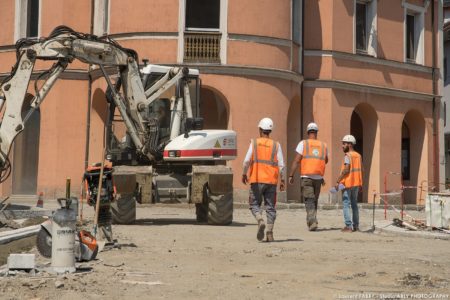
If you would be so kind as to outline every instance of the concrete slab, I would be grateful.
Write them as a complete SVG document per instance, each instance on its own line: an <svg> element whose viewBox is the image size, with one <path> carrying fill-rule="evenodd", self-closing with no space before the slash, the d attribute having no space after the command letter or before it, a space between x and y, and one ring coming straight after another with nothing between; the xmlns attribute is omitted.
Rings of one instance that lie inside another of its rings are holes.
<svg viewBox="0 0 450 300"><path fill-rule="evenodd" d="M9 271L10 270L30 270L35 268L35 254L26 254L22 253L20 254L10 254L8 258L8 263L7 263Z"/></svg>

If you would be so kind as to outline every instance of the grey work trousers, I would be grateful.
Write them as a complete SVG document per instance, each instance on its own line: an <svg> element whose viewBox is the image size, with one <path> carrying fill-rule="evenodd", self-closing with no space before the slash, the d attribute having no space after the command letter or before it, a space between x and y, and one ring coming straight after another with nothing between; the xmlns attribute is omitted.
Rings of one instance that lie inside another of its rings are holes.
<svg viewBox="0 0 450 300"><path fill-rule="evenodd" d="M317 214L318 200L320 193L321 186L323 181L322 179L314 179L302 177L301 180L302 195L304 199L306 213L307 213L306 221L308 227L315 223L317 224Z"/></svg>
<svg viewBox="0 0 450 300"><path fill-rule="evenodd" d="M255 183L250 184L249 203L250 209L254 217L258 220L262 218L261 206L263 199L266 210L267 224L274 224L276 217L276 191L277 185L273 184Z"/></svg>

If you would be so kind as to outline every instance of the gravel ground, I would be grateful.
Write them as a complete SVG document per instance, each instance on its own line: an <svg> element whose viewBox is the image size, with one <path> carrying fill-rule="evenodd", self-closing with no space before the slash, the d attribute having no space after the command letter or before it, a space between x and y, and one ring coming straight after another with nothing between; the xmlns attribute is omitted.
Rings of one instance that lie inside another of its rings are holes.
<svg viewBox="0 0 450 300"><path fill-rule="evenodd" d="M0 299L208 299L378 299L427 298L450 299L450 241L399 236L385 233L371 233L372 211L361 210L361 232L351 233L342 233L343 219L341 210L319 210L319 229L316 233L307 231L305 223L305 210L279 210L274 232L275 243L257 242L256 237L256 225L248 209L236 209L232 226L209 226L195 223L195 206L147 206L138 208L138 222L134 225L112 227L115 237L122 246L99 253L97 260L81 264L81 272L59 276L42 271L35 275L19 273L14 276L0 277ZM39 256L35 248L29 252L37 254L37 261L40 266L48 265L49 261ZM383 218L383 211L377 210L376 219ZM412 212L417 217L424 213ZM390 211L389 219L395 215Z"/></svg>

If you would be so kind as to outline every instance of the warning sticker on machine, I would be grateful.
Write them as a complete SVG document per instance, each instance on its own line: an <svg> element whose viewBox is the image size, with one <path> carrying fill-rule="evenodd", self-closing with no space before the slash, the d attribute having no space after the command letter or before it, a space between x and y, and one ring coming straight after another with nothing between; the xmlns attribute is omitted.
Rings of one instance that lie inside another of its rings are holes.
<svg viewBox="0 0 450 300"><path fill-rule="evenodd" d="M221 148L221 146L218 140L216 140L216 142L214 146L214 148Z"/></svg>

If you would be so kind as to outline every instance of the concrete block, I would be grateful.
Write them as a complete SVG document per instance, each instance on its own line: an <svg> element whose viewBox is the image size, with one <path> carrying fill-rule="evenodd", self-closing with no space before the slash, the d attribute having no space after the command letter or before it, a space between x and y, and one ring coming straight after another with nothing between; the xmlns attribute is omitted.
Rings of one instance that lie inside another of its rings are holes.
<svg viewBox="0 0 450 300"><path fill-rule="evenodd" d="M35 267L35 254L10 254L8 258L8 269L11 270L24 269L28 270L36 268Z"/></svg>

